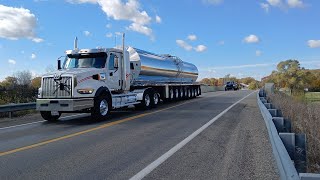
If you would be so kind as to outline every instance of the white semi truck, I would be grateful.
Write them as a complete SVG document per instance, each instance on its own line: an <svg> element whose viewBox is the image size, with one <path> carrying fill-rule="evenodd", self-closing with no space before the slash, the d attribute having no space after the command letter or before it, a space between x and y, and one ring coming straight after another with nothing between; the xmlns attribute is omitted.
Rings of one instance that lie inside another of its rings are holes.
<svg viewBox="0 0 320 180"><path fill-rule="evenodd" d="M91 113L93 119L101 120L106 118L111 110L126 107L133 105L137 108L146 109L156 107L160 101L173 101L193 98L201 94L200 85L195 82L198 76L198 71L195 65L183 61L177 57L169 55L159 55L131 47L124 47L124 34L122 48L78 49L76 37L73 50L67 50L64 62L58 61L58 70L44 75L42 78L37 101L37 109L45 120L52 121L58 120L62 113L80 112Z"/></svg>

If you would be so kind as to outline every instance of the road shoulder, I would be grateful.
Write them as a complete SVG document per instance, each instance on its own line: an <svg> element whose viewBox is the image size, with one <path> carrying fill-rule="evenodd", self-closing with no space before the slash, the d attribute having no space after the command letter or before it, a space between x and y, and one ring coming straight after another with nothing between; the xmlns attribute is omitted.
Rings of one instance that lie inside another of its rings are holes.
<svg viewBox="0 0 320 180"><path fill-rule="evenodd" d="M279 179L275 161L272 154L272 149L268 137L268 133L258 107L256 100L256 94L253 94L237 105L206 129L179 151L149 174L146 179L233 179Z"/></svg>

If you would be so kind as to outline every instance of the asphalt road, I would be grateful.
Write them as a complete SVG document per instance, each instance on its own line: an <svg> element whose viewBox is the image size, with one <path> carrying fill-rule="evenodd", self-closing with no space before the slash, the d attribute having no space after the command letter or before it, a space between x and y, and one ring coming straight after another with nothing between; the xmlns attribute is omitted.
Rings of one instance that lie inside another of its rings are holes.
<svg viewBox="0 0 320 180"><path fill-rule="evenodd" d="M137 111L131 109L114 112L108 120L101 122L97 122L84 115L66 118L59 122L53 123L42 122L38 115L28 116L28 124L24 125L22 119L6 123L1 123L0 134L0 179L130 179L161 157L183 140L216 117L215 121L184 146L171 155L168 159L143 176L146 179L279 179L265 125L256 104L256 93L252 94L234 106L219 118L216 116L244 97L248 95L253 91L209 92L195 99L160 105L158 108L146 111Z"/></svg>

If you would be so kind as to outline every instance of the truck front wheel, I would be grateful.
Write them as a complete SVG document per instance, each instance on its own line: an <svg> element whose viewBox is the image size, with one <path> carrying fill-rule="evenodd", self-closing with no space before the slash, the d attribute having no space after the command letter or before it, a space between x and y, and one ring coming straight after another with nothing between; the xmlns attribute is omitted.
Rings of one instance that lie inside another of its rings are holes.
<svg viewBox="0 0 320 180"><path fill-rule="evenodd" d="M107 117L107 116L110 112L110 101L108 97L103 95L97 97L94 102L94 106L91 113L92 118L96 120L102 120Z"/></svg>
<svg viewBox="0 0 320 180"><path fill-rule="evenodd" d="M40 111L40 113L43 119L44 119L51 122L57 121L61 115L61 114L59 111L58 114L54 115L50 112L52 111Z"/></svg>

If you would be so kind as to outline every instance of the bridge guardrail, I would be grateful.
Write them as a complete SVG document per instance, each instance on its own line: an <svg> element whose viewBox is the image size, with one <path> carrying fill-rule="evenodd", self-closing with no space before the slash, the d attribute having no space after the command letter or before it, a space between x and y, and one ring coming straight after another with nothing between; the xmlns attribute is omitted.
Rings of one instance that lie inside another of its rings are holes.
<svg viewBox="0 0 320 180"><path fill-rule="evenodd" d="M1 105L0 108L0 113L9 112L9 118L12 118L12 113L16 111L28 110L35 109L36 109L36 103L34 102L30 103L27 103L15 104Z"/></svg>

